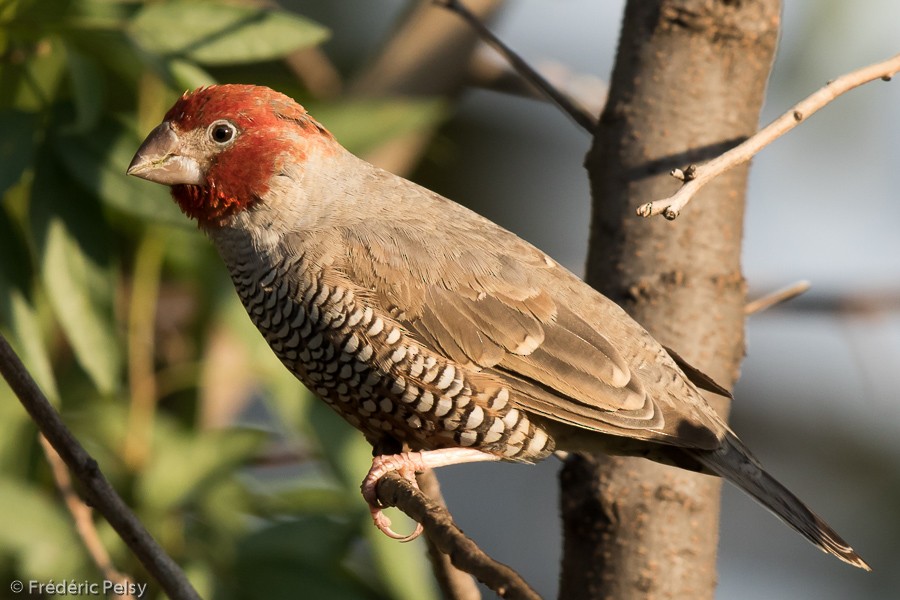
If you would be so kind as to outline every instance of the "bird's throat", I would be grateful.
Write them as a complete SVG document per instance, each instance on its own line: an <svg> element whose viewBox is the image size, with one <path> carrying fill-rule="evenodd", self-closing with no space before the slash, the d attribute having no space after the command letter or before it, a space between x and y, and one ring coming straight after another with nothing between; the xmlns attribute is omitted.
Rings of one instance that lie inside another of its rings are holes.
<svg viewBox="0 0 900 600"><path fill-rule="evenodd" d="M236 195L227 193L213 183L206 185L174 185L171 189L172 196L180 208L188 217L196 220L201 227L218 227L224 225L232 216L252 206L258 200L252 197L241 199Z"/></svg>

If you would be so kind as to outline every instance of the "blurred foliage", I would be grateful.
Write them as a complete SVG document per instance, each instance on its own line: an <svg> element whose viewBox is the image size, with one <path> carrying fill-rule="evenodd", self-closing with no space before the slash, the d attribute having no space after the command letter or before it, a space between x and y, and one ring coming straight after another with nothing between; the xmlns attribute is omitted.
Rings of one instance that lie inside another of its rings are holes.
<svg viewBox="0 0 900 600"><path fill-rule="evenodd" d="M286 373L250 324L214 251L169 199L166 189L123 175L140 140L184 89L226 80L269 84L313 106L317 103L282 59L326 40L328 30L297 14L257 4L213 1L4 0L0 10L0 327L69 425L155 537L191 577L202 596L211 598L426 599L436 597L421 543L400 545L375 534L357 486L370 461L370 447ZM34 426L6 386L0 386L0 580L102 580L78 540L38 444ZM440 106L432 101L332 99L317 114L351 150L362 152L441 117ZM150 579L101 517L96 523L116 567L144 583ZM151 580L151 597L162 596Z"/></svg>

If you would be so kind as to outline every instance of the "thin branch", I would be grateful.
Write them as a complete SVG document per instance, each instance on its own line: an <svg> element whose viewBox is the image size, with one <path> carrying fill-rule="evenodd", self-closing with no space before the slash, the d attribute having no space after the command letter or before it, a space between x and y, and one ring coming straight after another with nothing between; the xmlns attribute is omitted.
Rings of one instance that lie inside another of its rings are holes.
<svg viewBox="0 0 900 600"><path fill-rule="evenodd" d="M672 176L684 182L681 188L670 197L641 205L636 211L639 216L646 217L662 214L669 220L675 219L698 191L716 177L734 167L748 161L765 147L792 129L839 96L861 85L877 79L888 81L900 70L900 53L885 61L870 65L838 77L793 107L766 127L739 145L703 165L691 165L685 170L673 169Z"/></svg>
<svg viewBox="0 0 900 600"><path fill-rule="evenodd" d="M575 106L566 95L562 94L541 75L534 70L531 66L504 43L458 0L434 0L435 3L457 14L462 18L476 31L483 41L492 47L505 57L519 74L530 83L536 87L586 131L592 134L596 125L596 119L579 107Z"/></svg>
<svg viewBox="0 0 900 600"><path fill-rule="evenodd" d="M900 290L893 288L886 289L856 290L846 292L810 294L786 305L784 309L805 312L818 312L842 316L867 317L874 314L900 311Z"/></svg>
<svg viewBox="0 0 900 600"><path fill-rule="evenodd" d="M449 556L454 566L471 574L503 598L514 600L540 600L540 596L511 568L496 561L486 554L456 526L449 512L432 500L397 473L389 473L379 480L376 489L378 499L383 505L396 507L416 521L422 524L428 537L440 551Z"/></svg>
<svg viewBox="0 0 900 600"><path fill-rule="evenodd" d="M744 309L745 315L750 315L758 313L768 309L776 305L792 299L804 293L810 289L811 285L810 281L801 280L789 286L780 289L749 302L745 305Z"/></svg>
<svg viewBox="0 0 900 600"><path fill-rule="evenodd" d="M470 84L483 89L549 102L550 100L543 92L519 75L502 56L485 43L474 55L469 67ZM547 60L537 63L537 69L555 89L570 99L571 103L587 114L598 115L602 112L606 99L608 88L607 84L596 76L575 72L561 63Z"/></svg>
<svg viewBox="0 0 900 600"><path fill-rule="evenodd" d="M85 450L64 424L56 410L51 406L5 338L0 333L0 372L46 438L68 467L73 475L85 488L89 503L101 513L172 600L201 600L199 596L176 563L169 557L146 530L103 475L96 461Z"/></svg>
<svg viewBox="0 0 900 600"><path fill-rule="evenodd" d="M425 537L428 550L428 557L432 565L432 569L445 600L480 600L482 595L475 581L471 575L455 567L452 563L450 556L440 551L427 530ZM446 511L446 504L441 492L439 482L433 469L429 469L417 474L417 480L420 490L429 498Z"/></svg>
<svg viewBox="0 0 900 600"><path fill-rule="evenodd" d="M56 485L75 523L76 530L93 561L107 581L123 584L123 589L130 589L129 584L134 580L127 575L118 571L114 566L107 551L100 538L93 521L91 508L84 504L75 491L68 471L63 461L44 436L40 434L39 438L44 452L52 471ZM126 593L115 597L133 600L133 595Z"/></svg>

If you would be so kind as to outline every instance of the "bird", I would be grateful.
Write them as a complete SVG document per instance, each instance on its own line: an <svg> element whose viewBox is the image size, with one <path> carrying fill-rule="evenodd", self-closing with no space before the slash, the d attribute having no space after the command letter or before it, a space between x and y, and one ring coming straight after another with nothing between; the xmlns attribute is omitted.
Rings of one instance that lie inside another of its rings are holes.
<svg viewBox="0 0 900 600"><path fill-rule="evenodd" d="M621 308L536 247L480 215L417 184L373 166L349 152L295 100L267 87L226 83L184 92L139 147L126 173L170 188L175 203L205 232L223 260L248 315L285 368L361 433L373 447L373 464L361 487L378 528L396 538L375 497L375 484L392 470L415 482L414 472L452 464L488 461L534 463L562 450L640 457L725 479L743 490L820 549L855 567L871 568L826 522L768 473L705 399L701 390L726 395L730 393L659 342Z"/></svg>

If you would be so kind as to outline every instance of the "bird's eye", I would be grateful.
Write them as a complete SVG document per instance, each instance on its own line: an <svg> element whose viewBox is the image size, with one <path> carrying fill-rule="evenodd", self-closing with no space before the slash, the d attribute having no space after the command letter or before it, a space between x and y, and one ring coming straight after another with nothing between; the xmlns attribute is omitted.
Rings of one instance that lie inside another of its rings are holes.
<svg viewBox="0 0 900 600"><path fill-rule="evenodd" d="M234 125L227 121L217 121L210 125L208 132L209 138L214 142L218 144L226 144L234 139L237 131Z"/></svg>

